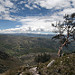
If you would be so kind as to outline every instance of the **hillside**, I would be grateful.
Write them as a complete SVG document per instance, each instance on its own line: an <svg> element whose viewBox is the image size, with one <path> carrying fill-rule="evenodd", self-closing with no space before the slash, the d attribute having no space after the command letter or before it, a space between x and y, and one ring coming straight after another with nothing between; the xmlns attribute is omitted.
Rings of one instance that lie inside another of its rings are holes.
<svg viewBox="0 0 75 75"><path fill-rule="evenodd" d="M7 54L4 52L0 51L0 73L2 73L10 69L12 69L21 65L21 64L20 60Z"/></svg>
<svg viewBox="0 0 75 75"><path fill-rule="evenodd" d="M7 53L13 55L17 55L15 56L20 55L31 53L44 52L54 52L52 51L56 52L58 44L56 47L56 43L53 42L56 42L49 39L43 38L41 38L37 37L39 38L35 37L27 37L23 36L9 35L0 35L0 48L1 50L6 52Z"/></svg>
<svg viewBox="0 0 75 75"><path fill-rule="evenodd" d="M75 53L71 53L73 54L68 54L62 57L58 58L52 59L46 63L40 64L38 69L40 74L41 75L75 75ZM47 67L47 64L51 62L52 60L56 60L55 61L51 66Z"/></svg>
<svg viewBox="0 0 75 75"><path fill-rule="evenodd" d="M17 35L0 35L0 50L1 50L11 55L16 56L24 55L30 53L45 52L57 52L59 45L58 40L57 42L54 40L46 38L33 37L29 37ZM75 45L74 47L75 43L75 42L73 43L68 47L70 48L65 48L64 52L65 50L68 51L74 51L75 49Z"/></svg>
<svg viewBox="0 0 75 75"><path fill-rule="evenodd" d="M61 57L57 58L58 57L50 59L49 61L44 63L40 63L36 65L31 67L32 66L25 67L27 66L23 66L9 70L6 72L0 75L21 75L19 74L24 75L75 75L75 53L70 53L72 54L67 54ZM47 67L48 64L52 62L50 61L53 61L54 59L54 61L51 65Z"/></svg>
<svg viewBox="0 0 75 75"><path fill-rule="evenodd" d="M41 73L38 75L59 75L57 74L64 75L75 75L75 67L74 69L75 65L74 63L75 61L75 53L72 53L64 55L63 57L57 58L56 52L57 52L59 45L58 41L53 40L48 38L33 37L29 37L17 35L0 35L0 73L4 73L0 75L12 75L17 74L21 72L21 73L23 72L24 74L22 75L34 75L32 74L31 73L32 69L35 69L39 72L37 73ZM34 61L35 57L39 54L43 53L46 52L48 54L50 54L50 60L44 63L41 63L39 64ZM70 46L69 44L69 48L64 48L64 53L67 52L74 52L75 50L75 42L73 42ZM55 61L52 65L51 67L47 67L47 66L52 60L56 60ZM37 70L36 68L37 66ZM66 69L67 67L67 71Z"/></svg>

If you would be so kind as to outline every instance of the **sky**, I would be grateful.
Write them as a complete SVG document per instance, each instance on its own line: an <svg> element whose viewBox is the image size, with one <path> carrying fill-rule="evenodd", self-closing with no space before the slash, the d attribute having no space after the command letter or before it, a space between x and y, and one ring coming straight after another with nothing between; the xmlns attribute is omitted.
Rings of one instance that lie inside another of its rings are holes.
<svg viewBox="0 0 75 75"><path fill-rule="evenodd" d="M63 16L66 14L70 14L75 13L75 0L0 0L0 33L28 33L43 34L48 34L55 30L55 28L53 28L51 24L59 21L63 21Z"/></svg>

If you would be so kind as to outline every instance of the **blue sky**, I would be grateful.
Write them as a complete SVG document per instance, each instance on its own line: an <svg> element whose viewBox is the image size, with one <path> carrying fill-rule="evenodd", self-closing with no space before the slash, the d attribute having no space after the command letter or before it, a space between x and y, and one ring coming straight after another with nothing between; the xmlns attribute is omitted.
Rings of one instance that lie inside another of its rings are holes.
<svg viewBox="0 0 75 75"><path fill-rule="evenodd" d="M63 21L63 17L66 13L67 14L75 13L75 0L0 0L0 33L36 33L40 34L43 33L50 33L54 30L55 30L51 25L52 23L56 23L54 22L61 20L59 21Z"/></svg>

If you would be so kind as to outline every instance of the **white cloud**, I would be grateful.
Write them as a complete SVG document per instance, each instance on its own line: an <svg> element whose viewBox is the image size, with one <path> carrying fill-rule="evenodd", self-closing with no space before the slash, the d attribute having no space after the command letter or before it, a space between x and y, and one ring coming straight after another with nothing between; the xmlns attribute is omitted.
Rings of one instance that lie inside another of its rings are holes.
<svg viewBox="0 0 75 75"><path fill-rule="evenodd" d="M25 4L27 2L25 1L21 1L17 4Z"/></svg>
<svg viewBox="0 0 75 75"><path fill-rule="evenodd" d="M47 34L52 32L53 31L58 29L54 28L53 28L51 24L54 23L55 24L57 20L58 23L59 19L61 22L63 19L62 15L65 14L63 12L65 11L61 12L55 14L51 16L47 16L43 17L45 16L41 17L36 17L38 16L32 17L26 17L23 19L19 20L19 22L23 25L16 25L16 28L7 29L3 30L0 30L0 33L36 33L40 34L45 33ZM58 15L59 13L60 15L61 16ZM73 11L73 10L72 9L72 11ZM61 15L61 13L62 13L62 14Z"/></svg>
<svg viewBox="0 0 75 75"><path fill-rule="evenodd" d="M25 4L25 8L26 7L30 9L33 9L33 7L29 6L31 5Z"/></svg>
<svg viewBox="0 0 75 75"><path fill-rule="evenodd" d="M10 12L16 12L15 8L16 10L16 8L14 4L14 3L11 2L11 0L0 0L0 19L11 20L15 20L11 17ZM11 11L10 9L11 7Z"/></svg>
<svg viewBox="0 0 75 75"><path fill-rule="evenodd" d="M8 0L6 0L4 3L6 8L7 7L12 8L13 7L13 3Z"/></svg>
<svg viewBox="0 0 75 75"><path fill-rule="evenodd" d="M70 1L73 1L75 4L75 1L73 0L28 0L30 5L30 3L31 3L39 5L42 7L47 8L45 9L50 9L55 8L56 9L67 8L71 7ZM75 6L74 4L71 5L74 5Z"/></svg>
<svg viewBox="0 0 75 75"><path fill-rule="evenodd" d="M0 33L16 33L21 32L21 29L19 28L10 28L12 29L8 29L0 30Z"/></svg>
<svg viewBox="0 0 75 75"><path fill-rule="evenodd" d="M16 25L17 28L21 27L19 26L21 25Z"/></svg>
<svg viewBox="0 0 75 75"><path fill-rule="evenodd" d="M34 8L39 8L35 5L33 5Z"/></svg>
<svg viewBox="0 0 75 75"><path fill-rule="evenodd" d="M0 14L3 10L5 13L5 9L1 4L0 6Z"/></svg>
<svg viewBox="0 0 75 75"><path fill-rule="evenodd" d="M28 2L29 6L30 4L34 4L32 5L36 7L36 4L47 9L54 9L52 10L63 9L72 8L72 6L75 7L75 0L28 0L29 4ZM32 7L32 6L31 5L31 7Z"/></svg>
<svg viewBox="0 0 75 75"><path fill-rule="evenodd" d="M16 32L21 33L19 32L24 33L29 33L29 32L33 33L31 32L36 33L45 32L49 32L53 31L54 28L51 26L51 23L55 23L55 22L60 20L61 22L63 20L63 16L66 14L70 14L74 12L75 12L75 8L73 8L72 9L72 5L75 7L75 0L28 0L29 3L27 4L25 4L25 6L26 7L32 10L32 9L36 8L40 9L38 6L38 5L47 9L52 9L52 10L54 13L50 16L40 17L42 16L38 17L40 16L37 17L37 16L32 17L34 16L30 17L27 17L23 18L25 17L16 16L12 16L11 17L10 12L14 12L15 14L16 10L14 11L9 9L11 8L15 9L16 8L17 9L13 3L9 0L5 0L4 2L4 0L0 0L1 3L0 8L0 19L11 20L17 20L18 19L22 24L22 26L18 25L16 25L16 28L7 29L3 30L0 30L0 33L3 33L1 32L6 33L11 33L9 32L14 33ZM18 4L22 4L26 2L25 1L22 1ZM58 9L61 11L57 11L55 13L55 9L56 10ZM70 1L74 2L71 4ZM23 10L24 8L24 7L22 7ZM62 9L64 10L61 10Z"/></svg>
<svg viewBox="0 0 75 75"><path fill-rule="evenodd" d="M42 18L40 17L27 17L24 19L20 19L22 20L18 21L22 23L22 26L18 25L17 24L16 28L7 29L3 30L0 31L0 33L40 33L47 32L51 32L53 29L51 25L51 19L48 18L50 17L45 17L47 18L43 17Z"/></svg>
<svg viewBox="0 0 75 75"><path fill-rule="evenodd" d="M60 14L64 14L62 15L69 14L75 13L75 8L67 8L69 9L65 9L61 12L58 13Z"/></svg>
<svg viewBox="0 0 75 75"><path fill-rule="evenodd" d="M22 26L18 25L17 24L16 28L9 29L3 30L0 31L0 33L32 33L43 34L41 33L47 34L51 33L53 31L58 30L55 28L53 28L51 24L54 23L55 24L57 20L58 23L58 20L62 21L63 19L64 18L60 18L63 16L59 16L55 14L53 16L39 17L27 17L24 19L20 19L22 20L18 21L22 23Z"/></svg>
<svg viewBox="0 0 75 75"><path fill-rule="evenodd" d="M54 16L54 14L56 14L55 17L58 15L63 13L63 14L68 12L72 12L71 11L72 9L74 12L74 8L71 7L74 6L75 8L75 0L28 0L28 4L26 4L26 1L20 1L19 4L21 4L25 3L25 7L26 7L32 10L32 9L36 8L40 9L38 6L38 5L47 9L53 9L51 10L55 12L52 16ZM11 20L14 18L11 17L10 13L11 12L15 13L16 11L17 13L18 9L14 4L14 3L10 1L12 0L0 0L0 19L6 19L7 17L7 20ZM56 10L58 9L61 11L57 11L57 14L55 11ZM22 11L23 10L26 8L22 7ZM73 2L71 5L70 1ZM15 0L13 1L17 1L19 0ZM12 8L12 10L9 9ZM7 14L8 16L9 17L6 16ZM62 11L60 10L63 9ZM70 8L71 10L69 10ZM11 19L9 18L13 18ZM32 5L31 6L31 4L32 4ZM62 16L63 16L64 15L62 15Z"/></svg>
<svg viewBox="0 0 75 75"><path fill-rule="evenodd" d="M9 0L0 0L0 3L2 6L12 8L14 4Z"/></svg>

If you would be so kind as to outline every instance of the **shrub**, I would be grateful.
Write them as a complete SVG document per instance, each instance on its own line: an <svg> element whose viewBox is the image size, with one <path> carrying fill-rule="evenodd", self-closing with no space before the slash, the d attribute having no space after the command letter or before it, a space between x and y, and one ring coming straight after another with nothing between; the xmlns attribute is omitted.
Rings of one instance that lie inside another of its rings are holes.
<svg viewBox="0 0 75 75"><path fill-rule="evenodd" d="M40 63L41 62L42 63L47 62L50 58L50 54L44 53L43 54L39 54L35 57L34 61L35 59L35 62Z"/></svg>

